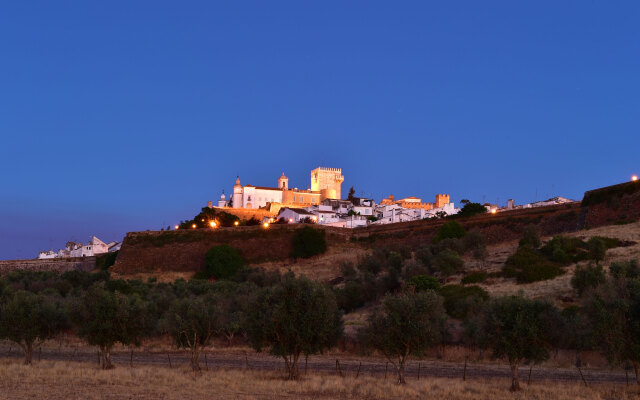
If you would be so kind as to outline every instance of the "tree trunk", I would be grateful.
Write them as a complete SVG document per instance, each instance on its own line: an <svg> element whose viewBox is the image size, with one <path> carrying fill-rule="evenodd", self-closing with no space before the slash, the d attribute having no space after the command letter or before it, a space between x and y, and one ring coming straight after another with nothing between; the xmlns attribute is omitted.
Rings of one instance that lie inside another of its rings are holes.
<svg viewBox="0 0 640 400"><path fill-rule="evenodd" d="M101 346L102 362L102 368L105 370L111 369L115 368L113 364L111 363L110 356L111 346Z"/></svg>
<svg viewBox="0 0 640 400"><path fill-rule="evenodd" d="M511 367L512 376L512 380L511 391L519 391L520 389L519 379L518 372L518 363L513 363L509 366Z"/></svg>
<svg viewBox="0 0 640 400"><path fill-rule="evenodd" d="M300 353L293 355L293 359L291 367L292 367L292 375L290 375L290 379L295 380L299 379L298 362Z"/></svg>
<svg viewBox="0 0 640 400"><path fill-rule="evenodd" d="M404 372L405 366L405 361L404 359L399 362L398 373L398 384L406 384L405 377L405 370Z"/></svg>
<svg viewBox="0 0 640 400"><path fill-rule="evenodd" d="M199 357L200 353L198 348L194 347L191 351L191 366L193 371L196 372L202 371L201 370L199 363Z"/></svg>
<svg viewBox="0 0 640 400"><path fill-rule="evenodd" d="M639 386L640 384L640 374L639 376L640 370L640 363L634 360L633 365L636 377L636 381Z"/></svg>
<svg viewBox="0 0 640 400"><path fill-rule="evenodd" d="M20 345L23 349L25 358L24 361L24 365L30 365L32 364L33 344L31 343L25 343L24 345L20 344Z"/></svg>

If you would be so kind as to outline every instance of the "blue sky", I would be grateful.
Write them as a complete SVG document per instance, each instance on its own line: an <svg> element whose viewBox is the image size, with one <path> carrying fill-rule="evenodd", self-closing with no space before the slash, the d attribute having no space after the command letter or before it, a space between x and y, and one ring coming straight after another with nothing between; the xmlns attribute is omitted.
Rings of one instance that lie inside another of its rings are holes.
<svg viewBox="0 0 640 400"><path fill-rule="evenodd" d="M640 3L633 1L511 1L407 2L350 1L134 2L3 2L0 11L0 259L36 257L38 249L59 248L69 239L85 241L92 233L106 240L118 240L128 231L160 228L195 215L208 200L217 200L222 189L229 191L238 173L245 184L273 185L284 170L293 186L308 187L310 170L320 165L344 168L344 193L353 185L358 193L376 197L417 195L431 202L436 193L450 193L455 203L464 198L504 203L510 197L521 203L558 195L580 199L585 190L627 180L632 173L639 173L640 111Z"/></svg>

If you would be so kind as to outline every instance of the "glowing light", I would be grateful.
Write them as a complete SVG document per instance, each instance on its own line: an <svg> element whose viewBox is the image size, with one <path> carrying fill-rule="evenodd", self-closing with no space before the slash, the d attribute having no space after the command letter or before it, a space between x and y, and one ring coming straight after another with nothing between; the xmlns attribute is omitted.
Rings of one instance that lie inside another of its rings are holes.
<svg viewBox="0 0 640 400"><path fill-rule="evenodd" d="M631 178L632 181L638 181L638 177L637 175L633 175Z"/></svg>
<svg viewBox="0 0 640 400"><path fill-rule="evenodd" d="M240 225L239 224L239 221L235 221L234 224L236 226Z"/></svg>
<svg viewBox="0 0 640 400"><path fill-rule="evenodd" d="M293 218L290 218L289 221L291 223L294 221Z"/></svg>
<svg viewBox="0 0 640 400"><path fill-rule="evenodd" d="M213 228L215 228L217 226L216 222L212 221L208 224Z"/></svg>
<svg viewBox="0 0 640 400"><path fill-rule="evenodd" d="M267 222L266 221L263 225L264 228L268 228L269 227L269 223Z"/></svg>
<svg viewBox="0 0 640 400"><path fill-rule="evenodd" d="M273 223L274 221L273 217L272 219L271 217L269 220L270 223Z"/></svg>
<svg viewBox="0 0 640 400"><path fill-rule="evenodd" d="M192 227L194 230L196 228L196 224L193 224Z"/></svg>
<svg viewBox="0 0 640 400"><path fill-rule="evenodd" d="M176 224L174 227L175 230L178 230L179 228L178 224L177 226Z"/></svg>
<svg viewBox="0 0 640 400"><path fill-rule="evenodd" d="M491 208L491 213L494 214L498 213L497 212L497 209L493 208L492 210Z"/></svg>

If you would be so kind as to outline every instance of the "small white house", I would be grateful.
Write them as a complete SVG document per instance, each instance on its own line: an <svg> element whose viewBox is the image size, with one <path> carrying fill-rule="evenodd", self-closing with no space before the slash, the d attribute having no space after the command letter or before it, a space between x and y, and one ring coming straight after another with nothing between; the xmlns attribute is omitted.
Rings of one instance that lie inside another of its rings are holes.
<svg viewBox="0 0 640 400"><path fill-rule="evenodd" d="M294 208L285 207L280 209L280 211L277 217L278 220L282 218L289 223L300 223L308 218L314 221L318 218L312 213L306 210Z"/></svg>

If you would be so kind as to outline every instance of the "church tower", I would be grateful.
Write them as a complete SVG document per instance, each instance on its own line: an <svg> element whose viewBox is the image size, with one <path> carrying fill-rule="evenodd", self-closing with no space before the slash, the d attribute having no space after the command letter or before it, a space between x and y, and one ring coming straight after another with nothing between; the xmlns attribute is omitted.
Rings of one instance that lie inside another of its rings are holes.
<svg viewBox="0 0 640 400"><path fill-rule="evenodd" d="M341 185L344 180L341 169L337 168L329 168L319 167L311 171L311 190L317 192L321 192L321 201L325 199L341 199Z"/></svg>
<svg viewBox="0 0 640 400"><path fill-rule="evenodd" d="M288 183L289 179L285 176L284 172L283 172L281 177L278 180L278 188L282 190L288 190Z"/></svg>
<svg viewBox="0 0 640 400"><path fill-rule="evenodd" d="M237 177L236 182L233 188L233 208L242 208L243 206L243 189L240 183L240 181L239 177Z"/></svg>

